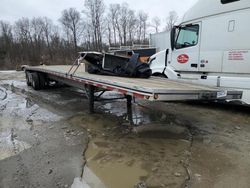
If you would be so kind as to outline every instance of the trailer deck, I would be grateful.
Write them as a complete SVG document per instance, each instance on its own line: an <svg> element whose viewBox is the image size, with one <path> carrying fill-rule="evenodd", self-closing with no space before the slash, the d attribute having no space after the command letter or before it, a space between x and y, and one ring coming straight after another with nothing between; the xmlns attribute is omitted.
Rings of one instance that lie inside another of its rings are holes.
<svg viewBox="0 0 250 188"><path fill-rule="evenodd" d="M89 108L92 113L94 110L94 101L98 99L95 95L96 92L103 92L97 96L101 96L105 91L115 91L124 95L127 100L127 107L130 108L131 106L131 101L133 97L136 98L153 101L174 101L197 100L226 100L241 99L242 95L241 91L230 90L226 89L197 85L188 83L184 83L179 81L175 81L164 78L152 77L148 79L128 78L123 77L109 76L90 74L85 71L85 66L73 66L76 71L72 74L68 74L73 67L65 65L51 66L25 66L23 67L26 73L26 78L32 81L32 77L39 77L40 81L43 80L57 81L65 84L71 86L81 89L86 89L90 104ZM34 75L35 72L39 76Z"/></svg>
<svg viewBox="0 0 250 188"><path fill-rule="evenodd" d="M49 77L52 77L63 82L71 81L78 82L81 89L83 88L84 84L93 85L104 89L117 91L119 93L131 95L138 98L141 98L153 101L157 100L160 101L167 101L190 100L205 100L240 99L242 92L238 91L230 90L224 90L219 88L197 85L170 80L163 78L156 77L152 77L148 79L128 78L122 77L109 76L90 74L84 71L84 67L80 67L75 73L74 76L66 75L71 66L60 65L58 66L41 66L33 67L27 66L25 67L26 71L35 71L48 74Z"/></svg>

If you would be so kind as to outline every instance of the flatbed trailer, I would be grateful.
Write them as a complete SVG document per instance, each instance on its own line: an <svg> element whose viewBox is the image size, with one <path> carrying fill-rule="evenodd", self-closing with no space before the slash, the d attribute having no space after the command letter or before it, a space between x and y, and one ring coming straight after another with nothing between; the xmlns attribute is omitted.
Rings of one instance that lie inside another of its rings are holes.
<svg viewBox="0 0 250 188"><path fill-rule="evenodd" d="M107 91L114 91L122 94L127 101L128 112L131 111L132 99L135 98L152 101L177 101L200 100L209 100L213 101L220 100L220 101L227 100L241 99L242 95L242 91L229 90L227 89L197 85L170 80L165 78L153 77L148 79L130 78L121 77L90 74L86 72L84 67L79 65L67 66L68 65L48 66L43 65L39 66L23 66L26 76L27 84L37 90L45 88L50 81L54 81L78 88L86 91L89 102L89 108L90 112L94 112L94 102L99 99L102 94Z"/></svg>

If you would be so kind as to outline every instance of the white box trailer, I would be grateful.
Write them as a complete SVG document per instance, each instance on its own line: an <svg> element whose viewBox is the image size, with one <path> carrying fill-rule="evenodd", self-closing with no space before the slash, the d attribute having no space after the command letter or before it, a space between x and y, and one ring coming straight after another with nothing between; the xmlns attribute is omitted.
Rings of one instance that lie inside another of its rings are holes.
<svg viewBox="0 0 250 188"><path fill-rule="evenodd" d="M243 95L242 102L250 104L250 26L249 22L250 14L250 0L199 0L184 16L180 25L174 27L169 37L170 44L167 49L152 56L150 59L151 68L154 74L162 74L171 79L180 79L184 81L212 86L232 88L240 90L244 90Z"/></svg>
<svg viewBox="0 0 250 188"><path fill-rule="evenodd" d="M149 40L150 46L156 47L156 51L159 52L166 49L170 46L170 39L169 41L170 32L166 31L162 31L164 32L154 33L156 34L150 34L150 36Z"/></svg>

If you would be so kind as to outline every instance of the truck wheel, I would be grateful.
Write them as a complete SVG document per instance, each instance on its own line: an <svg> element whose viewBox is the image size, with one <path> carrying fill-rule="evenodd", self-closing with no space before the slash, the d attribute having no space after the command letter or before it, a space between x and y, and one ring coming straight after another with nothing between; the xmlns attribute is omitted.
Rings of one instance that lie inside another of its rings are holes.
<svg viewBox="0 0 250 188"><path fill-rule="evenodd" d="M25 70L26 82L27 86L31 86L31 81L30 76L31 78L31 73L26 71Z"/></svg>
<svg viewBox="0 0 250 188"><path fill-rule="evenodd" d="M31 82L31 86L32 86L34 90L39 90L40 88L40 84L39 80L38 73L34 72L35 73L31 73L31 78L32 78Z"/></svg>
<svg viewBox="0 0 250 188"><path fill-rule="evenodd" d="M169 78L163 73L154 73L153 76L164 78Z"/></svg>
<svg viewBox="0 0 250 188"><path fill-rule="evenodd" d="M163 73L160 75L158 76L164 78L169 78Z"/></svg>

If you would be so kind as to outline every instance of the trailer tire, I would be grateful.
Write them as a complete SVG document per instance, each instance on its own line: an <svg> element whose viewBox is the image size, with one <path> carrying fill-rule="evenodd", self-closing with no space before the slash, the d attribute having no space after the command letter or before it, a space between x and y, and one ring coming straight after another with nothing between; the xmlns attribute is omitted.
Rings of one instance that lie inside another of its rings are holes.
<svg viewBox="0 0 250 188"><path fill-rule="evenodd" d="M32 86L34 90L40 90L41 88L40 87L40 83L38 73L34 72L32 73L31 74L31 78L32 78L31 82L31 86Z"/></svg>
<svg viewBox="0 0 250 188"><path fill-rule="evenodd" d="M31 81L30 76L31 78L31 73L27 71L25 71L26 81L27 86L31 86Z"/></svg>
<svg viewBox="0 0 250 188"><path fill-rule="evenodd" d="M47 84L46 85L46 81L45 74L41 73L38 73L40 88L41 89L45 89Z"/></svg>

